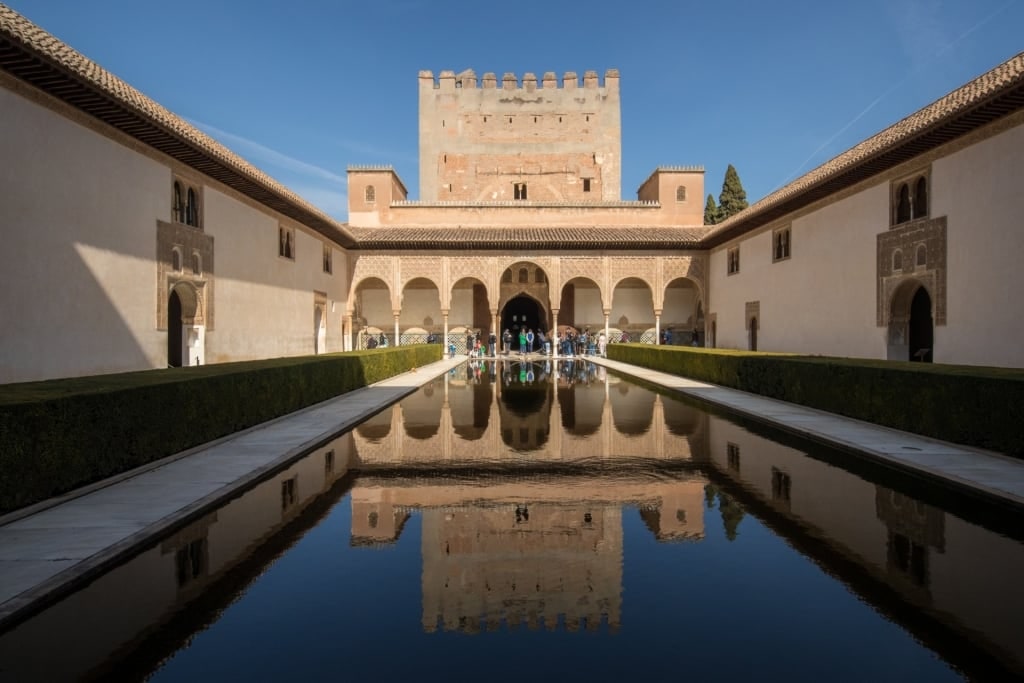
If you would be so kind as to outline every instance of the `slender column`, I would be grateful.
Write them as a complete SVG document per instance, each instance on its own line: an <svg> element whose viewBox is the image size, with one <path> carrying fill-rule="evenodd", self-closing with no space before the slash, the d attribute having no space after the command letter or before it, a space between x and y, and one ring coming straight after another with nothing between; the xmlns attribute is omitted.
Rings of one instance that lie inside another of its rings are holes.
<svg viewBox="0 0 1024 683"><path fill-rule="evenodd" d="M606 342L606 345L610 343L610 309L603 309L604 319L604 330Z"/></svg>
<svg viewBox="0 0 1024 683"><path fill-rule="evenodd" d="M443 324L443 337L442 342L443 346L442 353L442 357L447 357L449 342L449 310L442 310ZM446 392L447 390L447 382L446 384Z"/></svg>
<svg viewBox="0 0 1024 683"><path fill-rule="evenodd" d="M351 313L346 313L343 320L343 351L349 351L353 350L353 317Z"/></svg>
<svg viewBox="0 0 1024 683"><path fill-rule="evenodd" d="M558 332L558 313L559 309L553 307L552 311L553 323L553 328L552 332L553 338L551 342L553 346L553 351L552 355L557 358L559 353ZM557 378L557 372L556 374L556 380Z"/></svg>
<svg viewBox="0 0 1024 683"><path fill-rule="evenodd" d="M400 326L399 328L400 311L393 311L394 321L394 335L395 341L394 345L399 347L400 343Z"/></svg>
<svg viewBox="0 0 1024 683"><path fill-rule="evenodd" d="M492 320L491 333L495 335L496 342L495 344L494 357L497 358L500 354L500 350L502 342L502 332L499 328L499 324L498 309L491 309ZM489 340L489 336L486 340L485 341ZM489 350L489 344L488 346L488 352Z"/></svg>
<svg viewBox="0 0 1024 683"><path fill-rule="evenodd" d="M655 312L655 345L661 345L660 324L660 315L661 311L657 310Z"/></svg>

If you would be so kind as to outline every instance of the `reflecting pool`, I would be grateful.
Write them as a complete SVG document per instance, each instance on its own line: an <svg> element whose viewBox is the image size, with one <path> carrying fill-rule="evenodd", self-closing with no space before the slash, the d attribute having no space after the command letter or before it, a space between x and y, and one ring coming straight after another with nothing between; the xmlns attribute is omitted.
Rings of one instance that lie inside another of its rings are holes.
<svg viewBox="0 0 1024 683"><path fill-rule="evenodd" d="M839 681L1007 679L1024 677L1024 530L1020 514L874 468L855 456L834 452L747 421L654 392L587 362L531 363L488 361L462 365L153 546L84 588L0 636L0 680L100 680L374 680L603 681L672 679Z"/></svg>

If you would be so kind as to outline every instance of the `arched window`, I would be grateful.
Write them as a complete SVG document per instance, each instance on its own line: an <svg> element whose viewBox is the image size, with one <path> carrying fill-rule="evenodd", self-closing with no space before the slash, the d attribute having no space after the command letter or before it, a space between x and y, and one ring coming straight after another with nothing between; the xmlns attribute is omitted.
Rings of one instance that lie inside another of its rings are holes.
<svg viewBox="0 0 1024 683"><path fill-rule="evenodd" d="M518 279L519 283L528 283L528 272L526 268L522 268L519 270Z"/></svg>
<svg viewBox="0 0 1024 683"><path fill-rule="evenodd" d="M178 247L172 248L171 260L171 264L172 270L176 272L180 272L182 268L182 257L181 252Z"/></svg>
<svg viewBox="0 0 1024 683"><path fill-rule="evenodd" d="M201 255L197 252L192 252L192 261L191 265L193 274L196 275L200 275L202 271Z"/></svg>
<svg viewBox="0 0 1024 683"><path fill-rule="evenodd" d="M676 190L676 202L682 202L686 201L686 186L678 186Z"/></svg>
<svg viewBox="0 0 1024 683"><path fill-rule="evenodd" d="M502 281L506 283L510 283L513 281L511 269L508 269L504 272Z"/></svg>
<svg viewBox="0 0 1024 683"><path fill-rule="evenodd" d="M900 250L896 250L893 254L892 259L892 268L894 272L898 271L902 271L902 253Z"/></svg>
<svg viewBox="0 0 1024 683"><path fill-rule="evenodd" d="M898 193L898 199L896 209L896 216L895 223L898 224L911 220L911 212L910 193L908 184L904 183L899 186Z"/></svg>
<svg viewBox="0 0 1024 683"><path fill-rule="evenodd" d="M185 210L181 184L176 180L173 185L173 200L172 213L174 222L182 223L185 222Z"/></svg>
<svg viewBox="0 0 1024 683"><path fill-rule="evenodd" d="M194 188L189 187L187 191L187 198L185 210L185 223L190 226L197 227L199 226L198 194Z"/></svg>
<svg viewBox="0 0 1024 683"><path fill-rule="evenodd" d="M375 203L375 187L372 185L368 185L365 189L365 203Z"/></svg>
<svg viewBox="0 0 1024 683"><path fill-rule="evenodd" d="M544 271L538 268L535 273L535 283L541 283L545 282L545 275Z"/></svg>
<svg viewBox="0 0 1024 683"><path fill-rule="evenodd" d="M928 216L927 179L922 176L916 181L913 206L913 215L915 219Z"/></svg>
<svg viewBox="0 0 1024 683"><path fill-rule="evenodd" d="M922 244L917 247L915 260L916 266L927 266L927 251L926 246Z"/></svg>

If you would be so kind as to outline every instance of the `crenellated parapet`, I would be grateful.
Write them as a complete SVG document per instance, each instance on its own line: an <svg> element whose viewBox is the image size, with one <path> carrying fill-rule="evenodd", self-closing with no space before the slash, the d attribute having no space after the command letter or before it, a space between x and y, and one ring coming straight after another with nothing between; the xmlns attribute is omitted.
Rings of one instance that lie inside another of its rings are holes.
<svg viewBox="0 0 1024 683"><path fill-rule="evenodd" d="M419 72L420 198L424 200L499 201L510 200L575 201L594 202L621 198L621 120L618 70L608 69L602 80L597 71L566 72L559 78L555 72L517 74L488 72L480 77L471 69L459 72L444 69L436 78L431 70Z"/></svg>
<svg viewBox="0 0 1024 683"><path fill-rule="evenodd" d="M555 72L545 72L541 79L531 72L524 73L521 79L513 72L504 72L500 80L494 72L485 72L479 80L475 71L470 69L457 73L451 70L442 70L436 78L431 70L423 70L419 72L420 89L451 91L462 89L467 91L480 89L487 90L500 89L504 91L519 90L529 93L539 89L546 90L563 89L567 90L604 88L610 90L618 91L620 78L618 69L607 69L604 75L604 83L600 82L598 72L594 70L585 71L581 82L577 72L567 70L559 80Z"/></svg>

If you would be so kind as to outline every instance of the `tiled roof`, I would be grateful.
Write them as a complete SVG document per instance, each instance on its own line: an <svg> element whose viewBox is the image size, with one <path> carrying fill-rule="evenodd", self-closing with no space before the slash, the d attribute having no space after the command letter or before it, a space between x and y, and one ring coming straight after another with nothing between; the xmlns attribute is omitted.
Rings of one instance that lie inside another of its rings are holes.
<svg viewBox="0 0 1024 683"><path fill-rule="evenodd" d="M890 168L1005 116L1024 107L1024 53L1021 53L979 77L841 154L712 228L705 238L705 246L714 246L740 235Z"/></svg>
<svg viewBox="0 0 1024 683"><path fill-rule="evenodd" d="M646 248L669 249L698 249L701 237L708 231L703 227L594 226L590 227L465 227L458 226L436 227L414 227L390 226L381 228L350 228L356 237L358 249L422 250L427 249L463 249L486 250L490 249L547 250L572 249L631 249Z"/></svg>
<svg viewBox="0 0 1024 683"><path fill-rule="evenodd" d="M0 3L0 68L137 139L216 179L259 202L316 230L344 246L351 246L352 238L346 226L330 217L207 135L6 6Z"/></svg>

